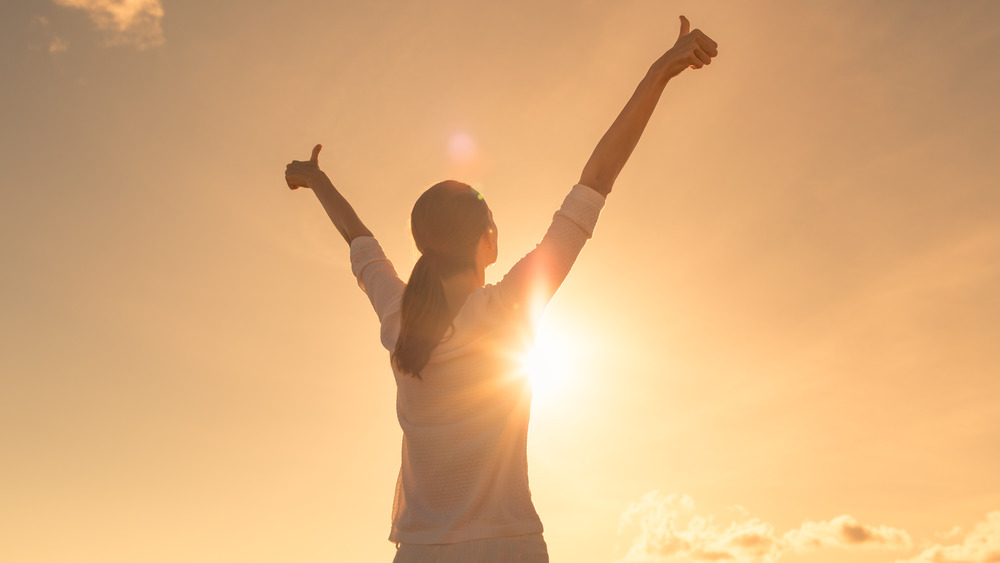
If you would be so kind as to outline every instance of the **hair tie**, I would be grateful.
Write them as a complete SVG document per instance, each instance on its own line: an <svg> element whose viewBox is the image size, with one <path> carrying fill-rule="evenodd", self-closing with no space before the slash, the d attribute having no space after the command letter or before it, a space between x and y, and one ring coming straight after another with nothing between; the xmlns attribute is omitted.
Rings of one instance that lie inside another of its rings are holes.
<svg viewBox="0 0 1000 563"><path fill-rule="evenodd" d="M464 263L457 255L442 252L437 249L427 249L423 252L421 257L439 273L447 275L456 271L461 268Z"/></svg>
<svg viewBox="0 0 1000 563"><path fill-rule="evenodd" d="M442 255L436 251L432 249L428 249L423 251L421 257L430 262L432 262L436 265L440 265L441 261Z"/></svg>

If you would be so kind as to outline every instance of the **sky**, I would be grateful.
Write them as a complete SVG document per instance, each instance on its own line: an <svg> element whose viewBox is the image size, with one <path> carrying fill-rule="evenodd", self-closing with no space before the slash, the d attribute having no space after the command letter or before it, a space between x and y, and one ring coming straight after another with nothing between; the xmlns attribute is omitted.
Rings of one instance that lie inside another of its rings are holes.
<svg viewBox="0 0 1000 563"><path fill-rule="evenodd" d="M417 256L406 228L410 208L422 190L447 177L469 182L485 195L500 229L500 258L486 276L493 283L538 241L593 149L648 67L676 38L680 13L720 44L713 64L672 80L577 263L540 321L528 471L552 560L588 563L781 562L985 563L1000 558L1000 195L996 138L1000 127L1000 3L989 1L536 1L400 0L340 1L4 0L0 17L0 560L15 562L391 561L395 548L387 541L400 444L392 376L373 311L350 273L347 248L310 192L285 187L283 167L322 142L321 164L406 276Z"/></svg>

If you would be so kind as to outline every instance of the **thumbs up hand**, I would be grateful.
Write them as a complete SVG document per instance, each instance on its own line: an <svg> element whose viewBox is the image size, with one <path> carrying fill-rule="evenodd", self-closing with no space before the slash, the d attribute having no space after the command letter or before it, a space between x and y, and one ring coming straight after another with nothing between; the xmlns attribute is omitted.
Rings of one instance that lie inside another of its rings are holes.
<svg viewBox="0 0 1000 563"><path fill-rule="evenodd" d="M323 145L318 144L313 148L310 160L306 161L293 161L287 165L285 174L286 182L289 188L294 190L300 187L311 187L312 182L323 173L319 168L318 157Z"/></svg>
<svg viewBox="0 0 1000 563"><path fill-rule="evenodd" d="M718 44L699 29L690 30L690 22L683 14L680 18L680 32L675 44L654 63L653 68L668 79L677 75L687 68L699 69L711 63L713 58L718 55Z"/></svg>

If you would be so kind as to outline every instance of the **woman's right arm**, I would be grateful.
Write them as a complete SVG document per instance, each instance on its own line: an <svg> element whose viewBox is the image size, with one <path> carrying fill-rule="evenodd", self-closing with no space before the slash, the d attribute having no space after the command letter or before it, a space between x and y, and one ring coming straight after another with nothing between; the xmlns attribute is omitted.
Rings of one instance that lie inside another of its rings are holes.
<svg viewBox="0 0 1000 563"><path fill-rule="evenodd" d="M582 173L580 183L590 187L605 196L611 192L614 183L638 142L667 83L687 68L700 68L711 63L712 58L718 54L717 43L699 30L690 31L690 24L685 16L680 16L681 23L680 34L673 47L661 56L650 68L621 112L595 148Z"/></svg>

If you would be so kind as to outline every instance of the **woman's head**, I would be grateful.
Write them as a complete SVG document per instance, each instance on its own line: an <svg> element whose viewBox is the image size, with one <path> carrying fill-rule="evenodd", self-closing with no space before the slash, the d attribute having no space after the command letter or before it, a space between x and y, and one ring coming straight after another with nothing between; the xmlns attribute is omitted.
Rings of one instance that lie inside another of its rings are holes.
<svg viewBox="0 0 1000 563"><path fill-rule="evenodd" d="M411 230L416 245L421 254L414 267L403 295L401 329L391 360L400 371L418 378L429 360L431 352L441 340L451 323L444 289L443 280L463 271L474 271L495 262L497 247L496 241L497 231L490 211L480 193L463 183L449 180L434 185L419 197L411 213Z"/></svg>
<svg viewBox="0 0 1000 563"><path fill-rule="evenodd" d="M491 213L481 194L468 185L457 181L449 180L434 184L420 196L414 205L411 215L411 231L416 245L422 256L432 257L440 268L440 274L446 277L464 269L476 267L478 247L484 235L496 235Z"/></svg>

